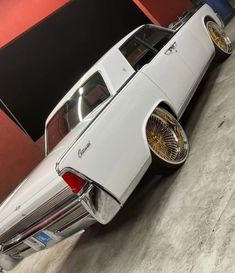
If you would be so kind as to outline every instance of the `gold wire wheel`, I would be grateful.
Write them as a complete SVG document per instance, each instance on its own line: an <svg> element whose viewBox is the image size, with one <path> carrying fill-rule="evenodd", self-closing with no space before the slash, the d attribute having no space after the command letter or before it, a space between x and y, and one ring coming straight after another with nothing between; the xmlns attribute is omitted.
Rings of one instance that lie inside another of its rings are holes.
<svg viewBox="0 0 235 273"><path fill-rule="evenodd" d="M219 49L228 54L230 54L232 51L231 42L229 38L221 27L218 26L215 22L211 21L210 21L208 22L207 23L207 28L211 38L214 43Z"/></svg>
<svg viewBox="0 0 235 273"><path fill-rule="evenodd" d="M189 148L187 138L182 128L176 119L166 111L162 109L157 108L148 120L146 130L147 138L149 146L153 153L155 155L165 162L172 164L182 164L186 160L188 153Z"/></svg>

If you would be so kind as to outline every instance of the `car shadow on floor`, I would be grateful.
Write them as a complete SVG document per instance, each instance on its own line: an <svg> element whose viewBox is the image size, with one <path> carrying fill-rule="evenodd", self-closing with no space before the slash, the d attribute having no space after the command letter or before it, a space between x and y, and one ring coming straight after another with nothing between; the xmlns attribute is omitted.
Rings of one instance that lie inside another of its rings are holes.
<svg viewBox="0 0 235 273"><path fill-rule="evenodd" d="M154 226L152 222L158 221L158 211L164 204L169 196L168 192L175 180L180 170L167 177L162 177L155 174L154 170L151 167L146 173L141 181L123 207L111 222L107 225L103 226L99 224L96 224L90 227L78 240L70 255L65 261L58 273L67 272L73 273L78 272L111 272L110 262L119 264L122 256L124 252L129 252L131 248L138 255L137 245L146 240L147 235L151 233L152 226ZM93 269L89 269L90 265L93 268L97 268L97 271L93 271ZM137 233L137 237L133 234Z"/></svg>

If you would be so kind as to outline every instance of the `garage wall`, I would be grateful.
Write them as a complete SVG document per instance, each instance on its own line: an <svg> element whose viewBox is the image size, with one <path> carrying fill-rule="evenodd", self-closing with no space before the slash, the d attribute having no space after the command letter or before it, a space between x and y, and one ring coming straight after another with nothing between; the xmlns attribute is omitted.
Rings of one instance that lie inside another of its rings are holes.
<svg viewBox="0 0 235 273"><path fill-rule="evenodd" d="M1 34L0 41L0 85L0 162L1 166L0 179L0 203L28 174L44 157L44 137L38 138L44 133L44 125L46 117L58 101L79 78L83 73L117 41L128 32L141 24L149 22L148 18L139 10L131 0L121 0L116 3L108 0L95 1L91 0L83 0L71 1L66 5L67 0L52 0L48 1L34 0L1 0L0 11L1 24L0 29ZM6 114L13 113L17 120L24 126L31 138L22 131ZM32 138L39 141L34 142Z"/></svg>
<svg viewBox="0 0 235 273"><path fill-rule="evenodd" d="M69 2L69 3L0 50L0 80L1 86L0 93L0 97L24 127L30 136L35 140L43 134L45 119L60 99L81 76L84 72L98 60L104 53L126 34L141 24L148 23L148 19L131 0L122 0L118 1L102 0L97 1L91 0L78 0Z"/></svg>
<svg viewBox="0 0 235 273"><path fill-rule="evenodd" d="M189 0L182 0L178 1L172 0L160 0L156 1L148 0L133 0L136 4L145 14L153 23L161 25L166 27L172 22L176 20L177 20L178 16L182 15L183 12L192 8L192 2Z"/></svg>
<svg viewBox="0 0 235 273"><path fill-rule="evenodd" d="M52 0L48 1L36 0L1 0L0 5L0 34L1 32L0 39L0 47L5 45L27 30L40 21L59 8L68 2L70 0Z"/></svg>
<svg viewBox="0 0 235 273"><path fill-rule="evenodd" d="M3 200L27 175L41 160L44 156L43 152L30 138L23 133L21 129L16 126L15 124L4 112L0 111L0 162L1 166L0 177L0 204Z"/></svg>

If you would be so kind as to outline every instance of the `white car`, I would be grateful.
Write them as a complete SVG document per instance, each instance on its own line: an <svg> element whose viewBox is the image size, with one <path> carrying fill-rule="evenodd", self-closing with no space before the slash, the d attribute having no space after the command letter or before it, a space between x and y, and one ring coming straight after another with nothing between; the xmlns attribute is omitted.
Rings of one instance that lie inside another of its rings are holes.
<svg viewBox="0 0 235 273"><path fill-rule="evenodd" d="M109 51L83 76L58 104L47 119L45 129L46 157L1 205L0 210L0 267L9 270L24 257L48 247L97 221L102 224L108 223L118 212L139 182L152 162L157 172L166 173L178 168L185 162L189 149L187 138L178 121L183 113L200 81L214 57L221 60L230 56L232 52L231 43L223 29L223 24L209 6L204 5L179 29L175 31L153 25L144 25L133 31L119 42Z"/></svg>

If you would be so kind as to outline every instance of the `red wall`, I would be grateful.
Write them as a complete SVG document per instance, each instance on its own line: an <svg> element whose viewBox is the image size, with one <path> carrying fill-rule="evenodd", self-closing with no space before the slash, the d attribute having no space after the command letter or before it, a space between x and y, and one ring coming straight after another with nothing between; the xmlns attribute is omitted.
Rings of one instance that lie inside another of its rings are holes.
<svg viewBox="0 0 235 273"><path fill-rule="evenodd" d="M69 1L70 0L0 0L0 48L34 25L46 17Z"/></svg>
<svg viewBox="0 0 235 273"><path fill-rule="evenodd" d="M177 20L177 17L181 15L184 11L192 8L192 4L190 0L182 0L178 1L174 0L133 0L135 3L145 14L153 23L164 26L168 26L173 21Z"/></svg>
<svg viewBox="0 0 235 273"><path fill-rule="evenodd" d="M13 190L44 157L44 144L43 139L35 143L26 135L16 125L5 113L0 110L0 164L1 168L0 177L0 204L12 190ZM0 47L5 45L59 8L70 0L0 0Z"/></svg>
<svg viewBox="0 0 235 273"><path fill-rule="evenodd" d="M1 168L0 175L0 203L27 175L39 162L43 159L44 155L43 151L27 136L26 136L4 112L0 111L0 164Z"/></svg>

